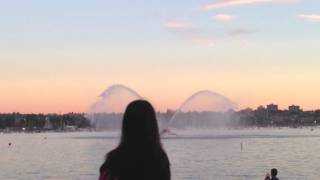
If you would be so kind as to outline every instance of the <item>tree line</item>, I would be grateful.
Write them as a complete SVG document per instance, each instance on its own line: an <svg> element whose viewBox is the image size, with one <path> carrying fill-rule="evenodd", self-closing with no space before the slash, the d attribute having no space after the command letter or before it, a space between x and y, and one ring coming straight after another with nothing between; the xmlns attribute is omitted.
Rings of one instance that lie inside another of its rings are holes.
<svg viewBox="0 0 320 180"><path fill-rule="evenodd" d="M24 131L45 130L64 130L69 127L78 128L91 128L90 120L86 118L84 113L78 113L56 114L35 114L7 113L0 113L0 129L9 129L15 131L19 131L26 130Z"/></svg>

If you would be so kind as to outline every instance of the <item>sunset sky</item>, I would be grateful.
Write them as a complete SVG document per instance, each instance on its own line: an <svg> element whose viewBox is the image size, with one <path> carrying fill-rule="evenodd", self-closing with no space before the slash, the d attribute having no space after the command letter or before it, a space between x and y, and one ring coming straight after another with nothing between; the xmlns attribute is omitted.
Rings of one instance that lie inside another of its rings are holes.
<svg viewBox="0 0 320 180"><path fill-rule="evenodd" d="M201 90L210 90L224 95L238 104L239 108L252 107L274 103L279 104L281 109L293 104L299 104L305 109L320 109L320 0L165 0L27 0L0 0L0 112L80 112L87 111L99 94L112 84L123 84L133 89L153 103L157 110L176 109L186 99L195 92Z"/></svg>

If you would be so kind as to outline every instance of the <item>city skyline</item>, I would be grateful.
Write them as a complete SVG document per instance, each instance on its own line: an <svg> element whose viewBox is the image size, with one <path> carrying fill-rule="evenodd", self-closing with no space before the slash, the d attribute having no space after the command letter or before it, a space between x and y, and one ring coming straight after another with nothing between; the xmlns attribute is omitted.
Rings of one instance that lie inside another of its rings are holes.
<svg viewBox="0 0 320 180"><path fill-rule="evenodd" d="M113 84L124 84L138 92L152 102L157 110L177 109L183 101L195 92L201 90L210 90L221 94L231 99L242 109L248 107L255 108L262 104L276 103L282 109L292 104L296 104L307 110L320 109L320 64L319 60L320 34L320 2L315 0L218 0L165 1L103 1L97 0L89 1L61 1L42 1L36 0L24 1L0 1L0 78L1 87L0 100L0 112L22 112L26 113L51 112L85 112L104 89Z"/></svg>

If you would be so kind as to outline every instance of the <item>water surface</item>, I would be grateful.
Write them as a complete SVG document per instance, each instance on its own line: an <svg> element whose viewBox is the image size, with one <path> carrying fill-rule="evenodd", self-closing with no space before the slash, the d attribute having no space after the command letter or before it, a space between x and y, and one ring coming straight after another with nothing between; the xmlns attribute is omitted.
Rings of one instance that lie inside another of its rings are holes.
<svg viewBox="0 0 320 180"><path fill-rule="evenodd" d="M210 180L214 179L231 180L263 179L267 171L274 167L278 168L281 179L296 180L320 180L320 129L311 130L307 128L301 129L285 129L256 129L234 130L222 130L179 133L178 137L167 137L163 139L163 143L171 161L172 179L182 180L197 179ZM118 142L118 137L115 133L99 132L77 132L75 133L68 133L0 134L0 179L67 179L81 179L85 180L98 178L98 171L99 167L103 161L105 153L115 147ZM243 150L241 151L241 142L243 145ZM11 142L11 147L7 144Z"/></svg>

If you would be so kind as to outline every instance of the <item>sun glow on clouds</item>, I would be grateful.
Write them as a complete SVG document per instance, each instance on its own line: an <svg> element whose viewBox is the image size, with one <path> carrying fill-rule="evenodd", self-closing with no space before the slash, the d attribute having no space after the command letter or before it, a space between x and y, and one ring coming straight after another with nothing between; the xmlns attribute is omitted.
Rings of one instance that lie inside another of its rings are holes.
<svg viewBox="0 0 320 180"><path fill-rule="evenodd" d="M267 3L279 3L290 2L293 0L220 0L220 1L212 3L207 4L201 7L204 10L208 10L222 8L237 6L248 5L262 4Z"/></svg>
<svg viewBox="0 0 320 180"><path fill-rule="evenodd" d="M175 20L167 20L164 24L165 27L169 30L180 31L184 31L192 29L193 27L192 25L188 23Z"/></svg>
<svg viewBox="0 0 320 180"><path fill-rule="evenodd" d="M299 15L298 16L298 17L306 21L313 22L320 22L320 15L316 14L308 14L310 15L305 14L301 14Z"/></svg>
<svg viewBox="0 0 320 180"><path fill-rule="evenodd" d="M231 15L222 14L219 14L212 16L212 19L216 21L223 22L229 22L236 19L238 17Z"/></svg>

